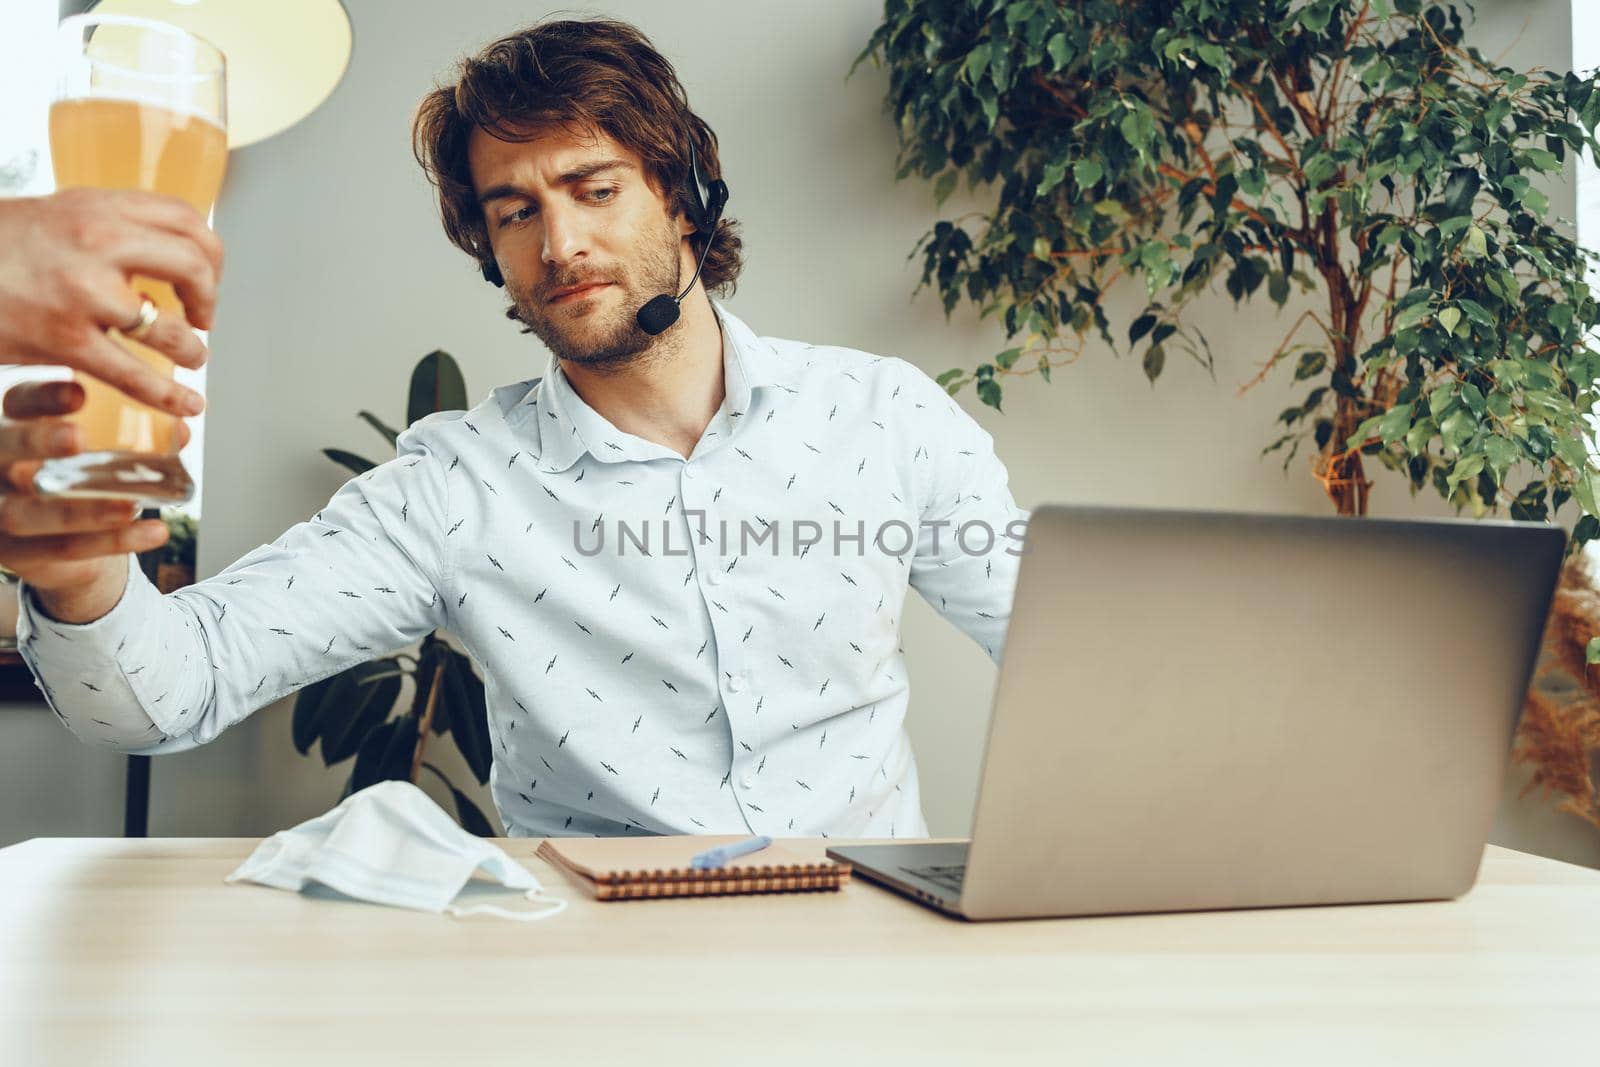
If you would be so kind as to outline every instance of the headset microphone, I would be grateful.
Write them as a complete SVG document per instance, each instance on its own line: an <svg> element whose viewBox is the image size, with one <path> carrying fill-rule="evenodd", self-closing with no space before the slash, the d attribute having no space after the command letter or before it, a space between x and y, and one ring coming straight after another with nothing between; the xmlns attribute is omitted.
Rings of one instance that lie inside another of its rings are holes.
<svg viewBox="0 0 1600 1067"><path fill-rule="evenodd" d="M689 146L689 170L687 188L689 199L685 212L696 227L696 232L707 236L694 273L685 289L675 297L669 293L656 296L636 312L636 322L645 333L655 336L670 328L680 317L681 303L693 288L709 253L715 229L729 195L725 182L718 180L706 181L691 139Z"/></svg>

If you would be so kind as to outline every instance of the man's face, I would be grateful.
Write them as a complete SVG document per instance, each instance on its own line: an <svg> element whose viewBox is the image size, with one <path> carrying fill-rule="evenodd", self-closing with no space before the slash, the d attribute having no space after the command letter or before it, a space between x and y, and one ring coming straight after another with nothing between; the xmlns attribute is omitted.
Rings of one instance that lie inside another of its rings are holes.
<svg viewBox="0 0 1600 1067"><path fill-rule="evenodd" d="M634 315L643 304L663 293L678 291L683 236L693 229L684 219L669 217L665 201L647 180L638 156L602 133L586 136L554 128L524 142L506 142L477 129L469 141L468 160L490 240L517 315L559 359L583 364L621 366L640 356L656 340L638 327Z"/></svg>

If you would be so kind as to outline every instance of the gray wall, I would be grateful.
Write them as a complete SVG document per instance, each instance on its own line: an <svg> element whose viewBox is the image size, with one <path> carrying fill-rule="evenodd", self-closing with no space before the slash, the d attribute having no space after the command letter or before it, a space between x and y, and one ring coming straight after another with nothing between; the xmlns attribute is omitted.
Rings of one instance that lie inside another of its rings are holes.
<svg viewBox="0 0 1600 1067"><path fill-rule="evenodd" d="M541 372L547 354L503 319L499 297L443 239L429 190L408 150L411 108L457 56L543 13L510 0L458 4L345 0L356 28L353 66L332 100L294 130L235 154L216 219L229 251L211 363L201 574L211 574L319 508L342 480L318 449L334 445L375 456L383 443L354 416L361 407L401 420L405 378L420 355L442 346L462 361L474 403L495 385ZM933 374L1002 349L1002 334L964 310L948 323L931 294L911 298L918 270L906 255L937 214L924 184L894 184L894 133L881 108L886 78L870 66L843 78L882 10L861 0L742 4L679 2L584 5L636 22L676 64L695 106L720 134L734 213L743 223L749 262L731 307L759 332L904 356ZM1005 416L963 400L995 438L1019 502L1075 501L1325 514L1329 508L1301 460L1286 473L1257 455L1295 392L1282 374L1242 397L1237 394L1293 320L1262 301L1238 311L1223 297L1203 306L1195 320L1217 345L1216 380L1194 364L1174 360L1153 390L1134 361L1094 346L1049 386L1032 380L1010 387ZM339 780L289 747L287 701L262 711L206 748L156 761L152 832L172 835L265 834L323 810L336 799ZM904 632L913 677L912 728L932 831L960 835L968 826L994 673L986 657L913 597ZM0 780L0 844L37 833L115 833L121 763L56 730L47 713L0 712L8 772ZM1570 37L1564 4L1485 2L1477 41L1512 64L1567 68ZM1506 843L1600 864L1600 837L1536 801L1506 803L1495 835ZM1410 499L1403 484L1379 470L1373 512L1384 515L1448 514L1437 499ZM1553 190L1556 211L1572 214L1571 184Z"/></svg>

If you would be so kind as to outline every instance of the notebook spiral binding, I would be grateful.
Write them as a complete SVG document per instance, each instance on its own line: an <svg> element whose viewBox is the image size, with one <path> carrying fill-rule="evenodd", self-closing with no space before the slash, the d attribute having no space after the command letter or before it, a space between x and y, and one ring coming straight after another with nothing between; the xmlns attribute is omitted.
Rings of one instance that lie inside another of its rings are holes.
<svg viewBox="0 0 1600 1067"><path fill-rule="evenodd" d="M697 878L680 880L661 877L624 882L618 881L596 882L598 899L642 899L679 896L707 896L770 892L799 892L837 890L849 881L849 869L839 871L713 879Z"/></svg>

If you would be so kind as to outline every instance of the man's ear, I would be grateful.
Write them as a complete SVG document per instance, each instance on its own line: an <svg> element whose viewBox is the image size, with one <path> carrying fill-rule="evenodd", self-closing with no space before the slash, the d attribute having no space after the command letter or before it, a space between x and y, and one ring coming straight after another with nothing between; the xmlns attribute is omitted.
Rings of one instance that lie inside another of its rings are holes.
<svg viewBox="0 0 1600 1067"><path fill-rule="evenodd" d="M678 227L680 238L685 238L694 234L698 231L698 227L690 220L686 212L680 212L677 217Z"/></svg>

